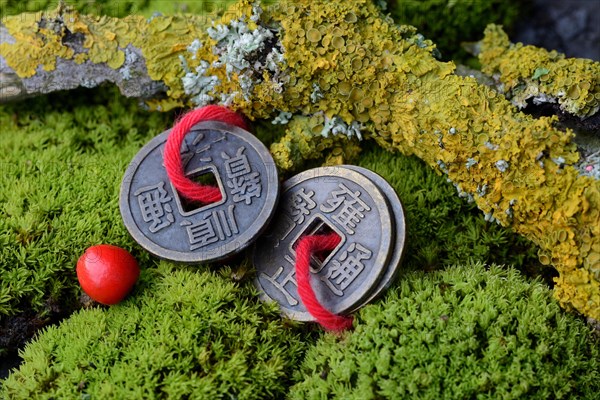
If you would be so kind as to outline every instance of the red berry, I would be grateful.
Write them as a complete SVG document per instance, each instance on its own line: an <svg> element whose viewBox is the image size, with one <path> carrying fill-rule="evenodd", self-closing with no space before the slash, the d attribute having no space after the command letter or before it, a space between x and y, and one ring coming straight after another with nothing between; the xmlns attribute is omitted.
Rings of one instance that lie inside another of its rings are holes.
<svg viewBox="0 0 600 400"><path fill-rule="evenodd" d="M94 300L105 305L110 305L117 304L126 297L135 284L140 274L140 270L136 260L130 253L123 249L112 245L98 245L88 248L82 256L78 260L76 269L79 282L84 292Z"/></svg>

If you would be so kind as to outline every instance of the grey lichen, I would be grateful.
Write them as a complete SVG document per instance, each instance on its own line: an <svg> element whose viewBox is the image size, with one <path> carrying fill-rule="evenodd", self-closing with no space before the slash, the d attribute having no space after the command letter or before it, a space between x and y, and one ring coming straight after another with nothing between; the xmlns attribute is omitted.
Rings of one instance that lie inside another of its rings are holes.
<svg viewBox="0 0 600 400"><path fill-rule="evenodd" d="M565 164L565 160L566 161L562 156L560 156L556 158L552 158L552 161L560 167L562 168Z"/></svg>
<svg viewBox="0 0 600 400"><path fill-rule="evenodd" d="M131 69L139 58L137 54L129 46L124 49L125 61L123 65L120 70L122 76L124 80L128 80L132 78L132 73Z"/></svg>
<svg viewBox="0 0 600 400"><path fill-rule="evenodd" d="M437 160L437 162L436 162L441 171L445 173L446 175L448 172L448 170L446 164L441 160ZM448 182L452 182L448 177Z"/></svg>
<svg viewBox="0 0 600 400"><path fill-rule="evenodd" d="M232 20L229 26L219 25L217 29L209 28L208 32L211 37L218 42L214 53L220 56L213 66L217 67L224 65L228 74L235 72L241 72L252 67L249 59L249 55L263 48L266 41L273 38L273 32L261 26L254 30L250 30L247 24L240 20Z"/></svg>
<svg viewBox="0 0 600 400"><path fill-rule="evenodd" d="M324 137L329 137L330 134L336 135L340 134L344 134L349 138L355 137L362 141L361 127L361 123L357 121L353 121L349 124L345 123L340 117L336 116L332 118L325 117L325 123L320 135Z"/></svg>
<svg viewBox="0 0 600 400"><path fill-rule="evenodd" d="M212 75L207 75L206 73L210 66L208 62L202 60L194 72L188 70L182 80L183 87L186 94L190 96L192 103L198 106L202 106L208 104L213 101L214 97L210 94L220 82L219 77ZM182 61L184 64L184 68L187 69L186 66L185 61L182 57Z"/></svg>
<svg viewBox="0 0 600 400"><path fill-rule="evenodd" d="M478 161L476 159L472 158L468 158L466 164L466 168L469 169L478 163Z"/></svg>
<svg viewBox="0 0 600 400"><path fill-rule="evenodd" d="M253 88L262 78L264 71L270 71L274 77L279 77L284 59L283 52L276 38L276 31L259 24L255 29L251 29L244 15L240 19L232 19L228 25L220 24L207 29L208 35L218 43L213 49L213 54L217 55L219 60L212 62L212 67L219 68L224 66L227 77L231 80L233 74L237 75L243 97L247 100L251 97ZM254 4L250 20L259 23L262 10L258 4ZM264 54L267 49L268 53Z"/></svg>
<svg viewBox="0 0 600 400"><path fill-rule="evenodd" d="M322 99L325 97L320 87L317 83L313 83L312 88L313 86L313 90L310 96L310 99L313 104Z"/></svg>
<svg viewBox="0 0 600 400"><path fill-rule="evenodd" d="M509 165L507 161L503 160L498 160L495 164L496 168L501 172L505 172L509 167Z"/></svg>
<svg viewBox="0 0 600 400"><path fill-rule="evenodd" d="M494 222L498 224L500 224L499 220L497 219L493 216L493 212L489 212L484 214L484 220L488 222Z"/></svg>
<svg viewBox="0 0 600 400"><path fill-rule="evenodd" d="M197 56L197 52L201 49L203 45L199 39L194 39L191 44L187 47L187 51L191 53L192 53L192 60L195 60Z"/></svg>
<svg viewBox="0 0 600 400"><path fill-rule="evenodd" d="M498 150L499 148L499 146L488 141L487 140L484 144L488 149L493 150Z"/></svg>
<svg viewBox="0 0 600 400"><path fill-rule="evenodd" d="M284 125L288 123L292 117L293 114L289 112L281 111L280 112L272 121L272 124L276 125L279 124Z"/></svg>
<svg viewBox="0 0 600 400"><path fill-rule="evenodd" d="M487 184L482 184L484 185L478 185L476 190L476 194L480 197L484 197L485 196L487 192L488 186Z"/></svg>

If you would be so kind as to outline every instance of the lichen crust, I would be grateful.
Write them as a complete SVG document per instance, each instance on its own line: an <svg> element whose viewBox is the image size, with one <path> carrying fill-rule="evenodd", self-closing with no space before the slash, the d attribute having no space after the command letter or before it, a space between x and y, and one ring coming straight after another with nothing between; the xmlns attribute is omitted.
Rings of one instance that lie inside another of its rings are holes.
<svg viewBox="0 0 600 400"><path fill-rule="evenodd" d="M558 103L564 112L584 118L596 114L600 108L600 62L579 58L568 58L563 54L556 51L551 51L520 43L512 44L506 34L499 25L490 24L486 28L479 55L483 72L499 80L505 93L517 107L523 108L527 106L527 102L530 98L534 103Z"/></svg>

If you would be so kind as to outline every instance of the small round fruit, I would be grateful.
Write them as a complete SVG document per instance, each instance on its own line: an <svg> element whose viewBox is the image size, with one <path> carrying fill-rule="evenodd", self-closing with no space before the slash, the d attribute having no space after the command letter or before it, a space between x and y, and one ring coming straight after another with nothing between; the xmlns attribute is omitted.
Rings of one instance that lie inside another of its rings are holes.
<svg viewBox="0 0 600 400"><path fill-rule="evenodd" d="M78 260L76 269L79 282L85 293L94 300L105 305L111 305L116 304L125 298L135 284L140 274L140 270L137 262L133 256L125 250L115 246L102 244L90 247L85 252Z"/></svg>

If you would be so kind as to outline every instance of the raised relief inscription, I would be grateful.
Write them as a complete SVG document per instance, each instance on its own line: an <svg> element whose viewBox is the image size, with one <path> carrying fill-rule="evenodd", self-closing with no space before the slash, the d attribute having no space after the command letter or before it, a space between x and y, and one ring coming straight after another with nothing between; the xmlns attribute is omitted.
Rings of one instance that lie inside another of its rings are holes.
<svg viewBox="0 0 600 400"><path fill-rule="evenodd" d="M347 250L344 251L339 258L333 260L332 265L328 270L326 276L320 278L334 294L340 297L344 295L344 290L350 286L365 268L364 260L369 260L372 256L372 251L361 245L362 244L352 243Z"/></svg>
<svg viewBox="0 0 600 400"><path fill-rule="evenodd" d="M227 238L239 233L237 224L234 213L235 205L231 205L227 208L227 212L221 209L206 213L200 221L193 223L189 220L185 220L180 224L186 228L190 245L190 252Z"/></svg>
<svg viewBox="0 0 600 400"><path fill-rule="evenodd" d="M150 232L155 233L171 225L174 221L173 211L169 202L173 199L164 188L165 182L161 181L155 185L148 186L138 189L134 194L137 198L143 220L151 224L148 228Z"/></svg>
<svg viewBox="0 0 600 400"><path fill-rule="evenodd" d="M295 224L300 224L304 223L305 217L309 215L310 213L317 205L312 199L315 193L315 192L310 190L306 193L305 188L301 188L292 194L291 207L291 215L293 220Z"/></svg>
<svg viewBox="0 0 600 400"><path fill-rule="evenodd" d="M247 149L243 146L239 148L234 156L230 156L225 152L220 153L225 162L225 167L228 180L227 185L231 190L234 202L239 202L243 201L250 206L254 197L260 197L262 189L261 181L259 173L253 171L247 157L243 152Z"/></svg>
<svg viewBox="0 0 600 400"><path fill-rule="evenodd" d="M339 183L339 190L334 190L330 193L330 197L326 200L326 204L321 204L320 208L322 212L329 213L337 212L331 218L340 225L348 234L353 235L358 225L365 216L365 212L372 209L360 198L361 194L360 190L353 192L343 183Z"/></svg>
<svg viewBox="0 0 600 400"><path fill-rule="evenodd" d="M286 271L285 266L280 266L275 272L272 276L270 276L264 273L261 273L260 276L272 284L279 292L283 294L287 301L290 306L295 306L299 304L299 301L286 289L286 285L291 284L297 288L297 282L295 276L294 262L288 254L284 257L292 266L292 268L288 270L283 279L279 281L280 276Z"/></svg>

